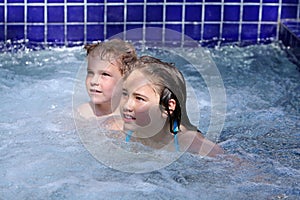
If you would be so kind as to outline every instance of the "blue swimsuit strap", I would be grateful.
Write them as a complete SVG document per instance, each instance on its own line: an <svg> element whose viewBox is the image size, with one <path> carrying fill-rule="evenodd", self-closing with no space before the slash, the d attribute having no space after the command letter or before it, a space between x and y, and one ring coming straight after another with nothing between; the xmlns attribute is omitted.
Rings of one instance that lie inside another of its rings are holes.
<svg viewBox="0 0 300 200"><path fill-rule="evenodd" d="M133 133L134 132L130 130L128 131L127 132L125 140L127 142L129 142L131 137Z"/></svg>
<svg viewBox="0 0 300 200"><path fill-rule="evenodd" d="M180 151L179 142L178 143L178 138L177 134L179 129L178 128L177 121L175 121L173 126L174 134L174 144L176 151ZM133 132L134 131L131 130L127 131L127 132L125 140L127 142L129 142L131 137L133 133Z"/></svg>
<svg viewBox="0 0 300 200"><path fill-rule="evenodd" d="M174 138L174 144L176 151L180 151L179 142L178 143L178 138L177 134L179 130L177 121L175 120L173 124Z"/></svg>

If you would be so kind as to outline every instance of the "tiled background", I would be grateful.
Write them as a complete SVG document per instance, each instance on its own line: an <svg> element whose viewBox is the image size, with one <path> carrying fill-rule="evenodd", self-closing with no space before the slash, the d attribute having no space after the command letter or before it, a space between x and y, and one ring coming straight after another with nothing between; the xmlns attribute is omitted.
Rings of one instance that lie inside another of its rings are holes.
<svg viewBox="0 0 300 200"><path fill-rule="evenodd" d="M223 41L228 42L239 41L237 42L246 41L258 42L268 39L279 39L279 20L288 18L299 19L300 15L300 0L205 0L201 1L191 0L84 0L0 0L0 41L24 39L29 42L46 43L52 43L64 45L68 45L74 42L84 43L96 40L102 40L129 29L151 27L160 27L175 30L187 35L196 40L203 41ZM146 34L144 31L140 34Z"/></svg>

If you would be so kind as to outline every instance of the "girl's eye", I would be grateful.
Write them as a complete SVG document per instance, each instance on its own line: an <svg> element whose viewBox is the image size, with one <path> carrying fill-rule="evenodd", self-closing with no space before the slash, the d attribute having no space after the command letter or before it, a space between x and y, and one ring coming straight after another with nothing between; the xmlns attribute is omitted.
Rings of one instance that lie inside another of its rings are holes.
<svg viewBox="0 0 300 200"><path fill-rule="evenodd" d="M144 102L146 100L142 97L137 96L136 98L139 102L140 101Z"/></svg>
<svg viewBox="0 0 300 200"><path fill-rule="evenodd" d="M127 91L122 91L122 96L128 96L128 95Z"/></svg>

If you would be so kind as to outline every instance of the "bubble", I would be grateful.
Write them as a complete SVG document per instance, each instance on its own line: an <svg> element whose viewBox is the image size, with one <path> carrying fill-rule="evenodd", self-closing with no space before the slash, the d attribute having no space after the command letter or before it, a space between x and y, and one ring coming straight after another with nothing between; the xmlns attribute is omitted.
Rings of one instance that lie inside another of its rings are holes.
<svg viewBox="0 0 300 200"><path fill-rule="evenodd" d="M126 172L135 173L144 173L158 170L167 166L179 159L186 151L187 147L178 152L174 150L174 139L159 148L155 149L134 141L125 142L126 132L107 130L107 120L120 120L118 116L98 118L93 118L86 121L78 116L77 108L82 104L89 101L85 86L85 80L87 64L84 60L77 74L77 79L73 93L73 102L74 118L78 133L85 147L98 161L107 166L114 169ZM210 52L201 47L198 42L181 33L167 29L149 27L144 30L140 29L133 29L116 35L111 38L127 39L135 46L139 55L147 55L164 58L163 61L175 63L175 66L183 66L189 68L190 73L203 79L210 96L210 114L209 125L205 137L213 141L217 141L224 125L226 109L226 94L222 78L218 69L211 57ZM198 86L192 81L187 81L185 76L188 96L187 110L193 124L198 125L200 117L200 108L199 104L204 101L197 95L200 91ZM149 121L157 123L157 119L154 118ZM138 33L146 33L141 35ZM164 38L159 37L164 35Z"/></svg>

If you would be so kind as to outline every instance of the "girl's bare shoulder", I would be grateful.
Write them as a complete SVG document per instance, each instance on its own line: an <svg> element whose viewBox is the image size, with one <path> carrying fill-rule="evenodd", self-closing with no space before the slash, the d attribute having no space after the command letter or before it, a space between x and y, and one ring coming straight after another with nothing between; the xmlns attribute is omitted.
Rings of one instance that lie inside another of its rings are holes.
<svg viewBox="0 0 300 200"><path fill-rule="evenodd" d="M187 147L187 151L195 154L199 154L203 156L207 156L214 157L218 155L219 154L223 154L224 152L224 150L217 144L205 138L200 131L196 131L184 130L179 136L180 140L185 146L189 146Z"/></svg>

